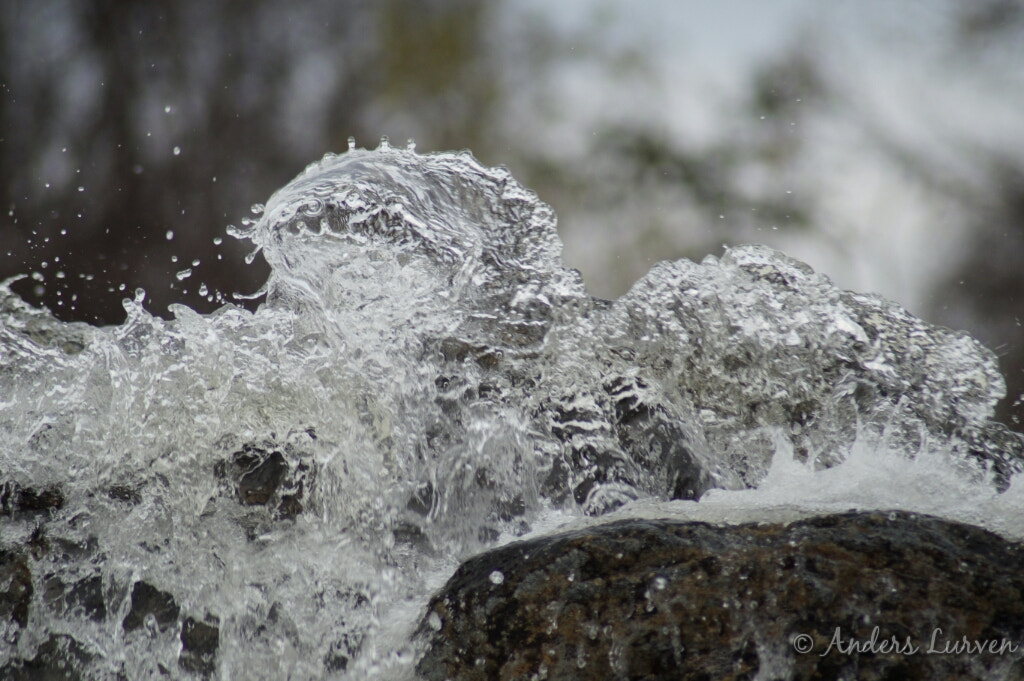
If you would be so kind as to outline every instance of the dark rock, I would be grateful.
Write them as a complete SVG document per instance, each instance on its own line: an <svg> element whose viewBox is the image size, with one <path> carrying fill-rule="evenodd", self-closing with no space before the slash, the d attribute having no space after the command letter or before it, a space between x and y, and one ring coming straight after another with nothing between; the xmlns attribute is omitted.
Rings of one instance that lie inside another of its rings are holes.
<svg viewBox="0 0 1024 681"><path fill-rule="evenodd" d="M39 489L31 487L23 487L13 482L5 482L0 488L0 508L5 514L12 515L18 513L36 513L59 509L63 507L65 500L63 492L59 487L54 485Z"/></svg>
<svg viewBox="0 0 1024 681"><path fill-rule="evenodd" d="M141 495L138 489L128 485L113 485L108 488L107 493L109 498L114 500L128 503L132 505L136 505L141 502Z"/></svg>
<svg viewBox="0 0 1024 681"><path fill-rule="evenodd" d="M239 498L244 505L265 505L281 483L288 468L283 456L279 451L274 451L254 465L251 469L241 477L238 487Z"/></svg>
<svg viewBox="0 0 1024 681"><path fill-rule="evenodd" d="M335 672L342 672L346 670L351 660L358 655L362 642L362 638L359 634L354 635L350 635L346 633L339 639L331 644L328 652L325 656L323 662L325 670L330 673Z"/></svg>
<svg viewBox="0 0 1024 681"><path fill-rule="evenodd" d="M213 673L216 668L216 656L219 643L219 627L215 620L209 623L198 621L191 617L186 617L183 623L180 638L182 650L179 656L179 666L186 671L208 675Z"/></svg>
<svg viewBox="0 0 1024 681"><path fill-rule="evenodd" d="M994 484L999 492L1004 492L1010 487L1010 480L1013 475L1024 470L1024 433L1012 431L1003 424L995 422L988 422L976 431L969 431L964 438L968 445L970 455L992 472Z"/></svg>
<svg viewBox="0 0 1024 681"><path fill-rule="evenodd" d="M4 620L14 622L23 628L27 625L30 606L33 594L33 588L30 569L25 554L9 552L0 550L0 621Z"/></svg>
<svg viewBox="0 0 1024 681"><path fill-rule="evenodd" d="M505 546L466 561L431 603L417 634L430 644L417 669L426 679L479 680L545 678L549 680L632 679L656 680L785 678L800 679L941 679L1002 678L1024 653L1024 550L982 529L910 513L847 513L780 524L720 526L691 522L629 520ZM1005 645L1001 652L930 654L963 640ZM842 651L829 646L837 635L843 643Z"/></svg>
<svg viewBox="0 0 1024 681"><path fill-rule="evenodd" d="M147 615L153 615L160 631L164 631L167 627L176 622L180 611L179 607L170 593L164 592L143 581L135 582L131 596L131 608L121 624L125 632L129 632L144 626Z"/></svg>
<svg viewBox="0 0 1024 681"><path fill-rule="evenodd" d="M29 660L13 660L0 669L0 678L11 681L77 681L83 678L82 670L93 658L78 641L68 635L52 635L38 647L35 657Z"/></svg>
<svg viewBox="0 0 1024 681"><path fill-rule="evenodd" d="M673 499L695 500L714 485L711 476L694 453L690 443L693 438L687 433L681 420L670 417L664 407L647 404L639 394L645 386L637 381L625 381L618 379L607 388L614 399L615 415L614 429L620 445L632 460L664 480L654 493Z"/></svg>
<svg viewBox="0 0 1024 681"><path fill-rule="evenodd" d="M95 575L81 579L68 586L59 576L49 576L44 583L44 599L59 615L70 615L81 613L95 621L102 621L106 616L106 608L103 596L102 581L102 575Z"/></svg>
<svg viewBox="0 0 1024 681"><path fill-rule="evenodd" d="M310 465L302 460L303 454L287 442L283 448L277 448L272 439L260 444L248 443L233 454L230 461L222 461L215 468L215 474L227 484L241 505L251 507L272 509L270 516L253 516L246 522L258 524L271 519L294 519L306 509L303 502L307 486L312 486L315 475ZM310 440L315 439L315 432L302 431ZM250 535L255 536L253 530Z"/></svg>

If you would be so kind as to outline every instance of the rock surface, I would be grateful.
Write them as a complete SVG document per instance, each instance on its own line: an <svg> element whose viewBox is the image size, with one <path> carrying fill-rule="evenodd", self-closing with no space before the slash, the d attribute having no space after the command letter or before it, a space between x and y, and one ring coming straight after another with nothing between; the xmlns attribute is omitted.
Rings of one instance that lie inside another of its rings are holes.
<svg viewBox="0 0 1024 681"><path fill-rule="evenodd" d="M702 523L630 520L508 545L466 561L432 602L418 632L430 645L417 670L428 680L589 680L634 679L676 681L687 679L1021 679L1024 669L1024 550L979 528L910 513L848 513L791 523L714 526Z"/></svg>

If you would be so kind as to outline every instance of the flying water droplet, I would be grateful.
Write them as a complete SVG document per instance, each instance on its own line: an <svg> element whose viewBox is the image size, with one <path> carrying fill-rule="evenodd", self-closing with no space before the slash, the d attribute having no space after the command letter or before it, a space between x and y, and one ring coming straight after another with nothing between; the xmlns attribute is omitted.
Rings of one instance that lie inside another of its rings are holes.
<svg viewBox="0 0 1024 681"><path fill-rule="evenodd" d="M349 151L355 150L356 146L356 140L354 136L350 136L347 141Z"/></svg>
<svg viewBox="0 0 1024 681"><path fill-rule="evenodd" d="M256 215L261 215L265 209L265 205L262 203L254 203L250 208L251 212Z"/></svg>
<svg viewBox="0 0 1024 681"><path fill-rule="evenodd" d="M245 256L244 260L247 265L252 264L261 249L259 246Z"/></svg>
<svg viewBox="0 0 1024 681"><path fill-rule="evenodd" d="M176 273L176 278L180 281L184 280L188 278L192 275L192 268L186 268Z"/></svg>
<svg viewBox="0 0 1024 681"><path fill-rule="evenodd" d="M385 135L381 135L380 141L378 149L381 150L386 150L390 149L390 143L389 136Z"/></svg>

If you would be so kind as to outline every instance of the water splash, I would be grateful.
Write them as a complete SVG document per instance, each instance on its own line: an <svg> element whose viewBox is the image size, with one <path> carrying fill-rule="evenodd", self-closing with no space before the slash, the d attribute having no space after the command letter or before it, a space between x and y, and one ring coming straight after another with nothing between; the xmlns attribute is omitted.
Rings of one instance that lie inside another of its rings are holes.
<svg viewBox="0 0 1024 681"><path fill-rule="evenodd" d="M468 153L426 154L391 147L385 138L376 150L351 149L312 164L229 234L251 241L272 266L263 304L254 314L229 304L207 316L177 304L169 322L148 314L141 291L124 303L129 317L117 328L62 323L0 286L0 484L6 519L2 548L24 558L35 585L26 622L9 627L0 660L30 659L50 635L72 635L91 655L76 662L98 673L140 678L214 663L221 676L392 678L408 673L413 653L407 635L427 596L467 554L518 535L549 530L575 518L615 513L704 513L710 519L769 517L782 505L813 510L857 498L860 506L923 509L969 519L1020 537L1019 437L988 421L1004 387L992 354L967 336L930 326L880 298L841 291L803 264L763 247L739 247L701 262L661 263L617 302L587 296L578 273L563 267L553 211L503 169L483 166ZM53 609L54 579L67 586L62 599L99 582L102 611ZM214 659L184 643L201 627L217 631ZM144 613L138 593L174 602L175 616ZM41 515L19 499L60 499Z"/></svg>

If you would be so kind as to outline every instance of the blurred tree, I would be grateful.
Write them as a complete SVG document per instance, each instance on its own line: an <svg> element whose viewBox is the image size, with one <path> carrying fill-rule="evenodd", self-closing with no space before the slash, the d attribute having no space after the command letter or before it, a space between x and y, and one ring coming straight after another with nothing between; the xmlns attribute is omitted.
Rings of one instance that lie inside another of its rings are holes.
<svg viewBox="0 0 1024 681"><path fill-rule="evenodd" d="M264 0L181 0L168 4L139 0L13 0L0 5L0 186L5 209L0 221L0 277L32 274L13 288L31 302L48 306L61 318L111 323L123 319L122 292L145 287L150 310L165 315L167 303L182 302L203 312L220 305L222 293L255 290L266 277L265 265L242 265L243 245L222 237L227 224L243 217L249 204L262 200L326 151L343 151L349 134L373 147L381 134L420 137L420 149L483 143L501 82L494 72L500 66L485 55L488 6L466 0L367 3L356 0L318 0L296 4Z"/></svg>

